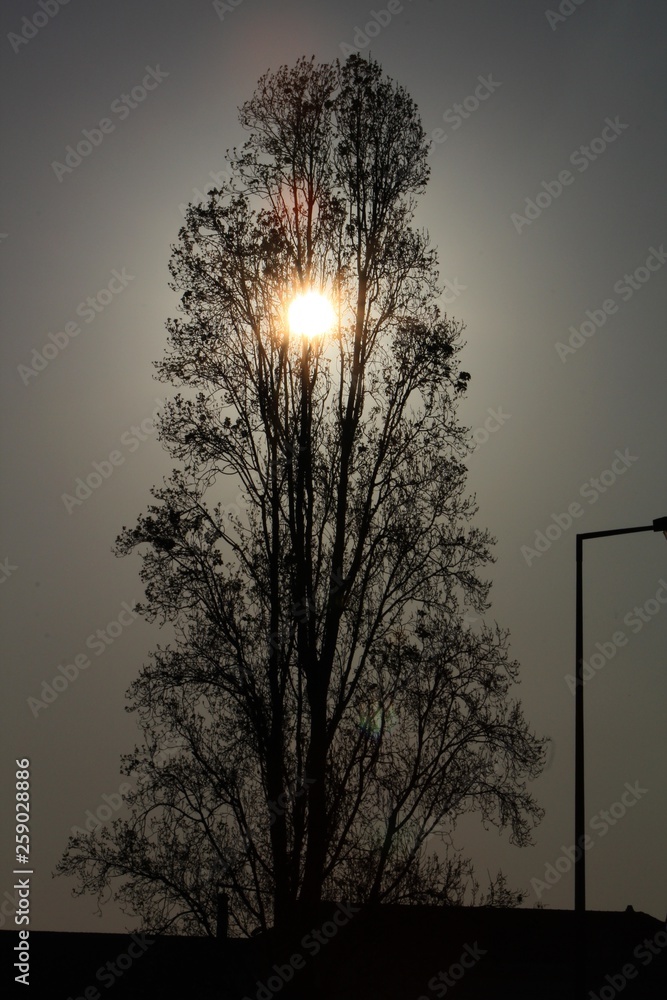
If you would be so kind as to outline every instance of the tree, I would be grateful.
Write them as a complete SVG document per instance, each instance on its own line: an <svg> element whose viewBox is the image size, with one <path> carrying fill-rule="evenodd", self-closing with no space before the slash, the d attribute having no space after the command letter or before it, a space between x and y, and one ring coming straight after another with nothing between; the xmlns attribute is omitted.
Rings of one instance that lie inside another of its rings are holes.
<svg viewBox="0 0 667 1000"><path fill-rule="evenodd" d="M416 198L428 182L427 144L414 101L373 62L354 55L342 66L304 60L264 76L239 117L250 138L229 155L232 180L189 209L170 266L181 315L169 323L169 350L157 367L161 380L183 386L161 420L161 438L179 464L134 529L122 529L117 554L141 548L146 620L172 624L174 641L157 649L129 691L145 740L123 766L136 782L131 818L72 842L58 870L79 876L79 892L116 890L150 928L213 933L216 883L228 886L233 924L242 932L288 921L295 904L329 897L373 901L462 901L473 880L471 864L454 853L428 850L435 830L449 842L459 816L472 809L525 845L541 812L525 786L542 768L546 741L535 738L510 693L519 666L508 658L507 633L485 623L475 630L462 623L462 606L487 611L489 586L478 574L492 559L489 533L471 525L477 507L465 491L467 434L454 413L470 377L456 363L463 325L440 313L437 261L426 234L412 227ZM337 319L329 335L311 339L290 337L285 314L292 295L314 289L328 291ZM243 506L224 507L222 483L231 475L242 490ZM501 877L489 899L515 900Z"/></svg>

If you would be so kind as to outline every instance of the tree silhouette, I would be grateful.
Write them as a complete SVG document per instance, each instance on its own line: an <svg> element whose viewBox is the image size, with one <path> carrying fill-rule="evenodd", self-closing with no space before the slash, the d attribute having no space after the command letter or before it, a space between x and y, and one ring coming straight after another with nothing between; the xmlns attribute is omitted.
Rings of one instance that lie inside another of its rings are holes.
<svg viewBox="0 0 667 1000"><path fill-rule="evenodd" d="M169 351L157 366L160 379L183 387L161 417L161 438L179 466L153 494L156 502L116 543L119 555L141 548L146 620L172 624L173 641L157 649L128 692L143 731L143 744L123 762L138 788L129 798L132 815L106 831L72 839L58 871L78 876L78 892L115 892L153 930L214 933L216 885L227 886L234 933L288 921L295 905L327 897L372 901L462 901L475 886L471 864L451 848L457 817L473 809L524 845L541 813L525 785L541 771L545 742L534 737L510 691L519 666L508 658L506 631L483 623L475 631L462 620L463 607L487 611L489 586L478 574L491 559L489 534L471 524L477 508L465 491L467 431L456 422L456 408L470 377L457 366L462 325L439 312L437 261L426 234L412 227L417 195L428 183L427 144L414 101L373 62L353 55L343 66L305 60L265 75L239 115L249 139L229 154L231 182L211 193L206 203L190 207L171 260L172 288L181 294L180 317L169 322ZM330 333L314 338L290 336L285 313L295 292L326 291L337 315ZM241 507L224 505L224 482L231 475L244 497ZM501 877L491 888L490 900L517 901ZM443 838L443 851L431 850L435 831Z"/></svg>

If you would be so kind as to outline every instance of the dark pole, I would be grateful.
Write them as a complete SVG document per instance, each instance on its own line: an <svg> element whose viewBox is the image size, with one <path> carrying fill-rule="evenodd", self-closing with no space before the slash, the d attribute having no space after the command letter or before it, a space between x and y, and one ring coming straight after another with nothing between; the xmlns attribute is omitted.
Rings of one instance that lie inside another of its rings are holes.
<svg viewBox="0 0 667 1000"><path fill-rule="evenodd" d="M585 539L648 531L663 531L667 540L667 516L653 521L652 525L577 534L576 539L576 639L575 748L575 860L574 865L576 926L575 931L577 943L576 986L577 996L585 1000L587 987L586 978L587 945L585 919L586 909L585 856L585 837L584 712L583 637L583 543Z"/></svg>
<svg viewBox="0 0 667 1000"><path fill-rule="evenodd" d="M585 853L584 849L585 829L584 753L584 688L583 665L583 536L577 533L576 542L576 674L575 717L575 861L574 866L575 888L575 912L584 913L586 908L585 863Z"/></svg>
<svg viewBox="0 0 667 1000"><path fill-rule="evenodd" d="M218 942L226 941L228 933L229 911L229 896L225 893L218 890L217 899L217 910L216 933L216 938Z"/></svg>
<svg viewBox="0 0 667 1000"><path fill-rule="evenodd" d="M576 955L576 970L575 989L578 1000L586 998L587 946L585 921L586 905L585 857L584 845L585 841L584 738L584 687L583 664L583 536L577 533L576 542L576 676L575 699L575 856L574 869L575 891L575 937L578 944Z"/></svg>
<svg viewBox="0 0 667 1000"><path fill-rule="evenodd" d="M586 908L585 873L585 806L584 783L584 688L583 665L583 541L592 538L650 531L662 531L667 539L667 517L662 517L653 521L652 525L585 533L576 535L576 684L575 707L575 860L574 864L575 886L575 912L584 913Z"/></svg>

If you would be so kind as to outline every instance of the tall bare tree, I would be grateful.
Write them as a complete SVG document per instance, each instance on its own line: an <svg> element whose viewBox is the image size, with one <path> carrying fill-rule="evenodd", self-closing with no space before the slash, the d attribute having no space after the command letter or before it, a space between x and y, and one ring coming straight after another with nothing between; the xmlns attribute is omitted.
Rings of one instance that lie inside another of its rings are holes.
<svg viewBox="0 0 667 1000"><path fill-rule="evenodd" d="M137 785L130 819L71 843L59 871L79 875L79 891L104 892L111 884L150 928L213 932L216 883L228 886L234 923L241 932L288 920L295 904L333 897L373 901L462 901L474 877L469 863L447 849L432 850L434 830L448 840L460 815L473 809L524 845L541 813L525 785L541 771L545 743L532 734L511 691L519 667L508 658L507 635L495 625L471 629L462 620L462 608L487 611L489 586L478 574L491 559L489 534L471 524L477 509L465 491L467 431L456 422L456 407L470 377L457 364L462 325L440 313L437 260L425 234L412 227L417 196L428 182L427 144L414 101L374 63L353 55L343 66L304 60L264 76L239 116L250 137L229 155L232 181L189 210L171 260L172 288L181 293L180 317L169 323L169 349L158 367L160 380L184 386L163 415L160 436L179 465L135 528L122 531L119 555L141 547L146 619L173 623L174 641L157 649L129 692L143 729L143 745L124 762ZM313 290L325 292L337 315L330 333L316 338L290 336L286 316L293 295ZM224 506L222 483L231 475L244 496L241 508Z"/></svg>

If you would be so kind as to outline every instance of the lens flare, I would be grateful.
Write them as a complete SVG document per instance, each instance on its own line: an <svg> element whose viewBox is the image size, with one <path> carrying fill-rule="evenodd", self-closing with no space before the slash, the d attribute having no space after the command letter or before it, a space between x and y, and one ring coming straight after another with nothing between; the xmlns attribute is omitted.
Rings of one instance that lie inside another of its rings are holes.
<svg viewBox="0 0 667 1000"><path fill-rule="evenodd" d="M386 709L376 703L371 711L359 720L358 728L373 740L377 742L380 738L382 733L387 737L395 730L399 720L397 714L391 705Z"/></svg>

